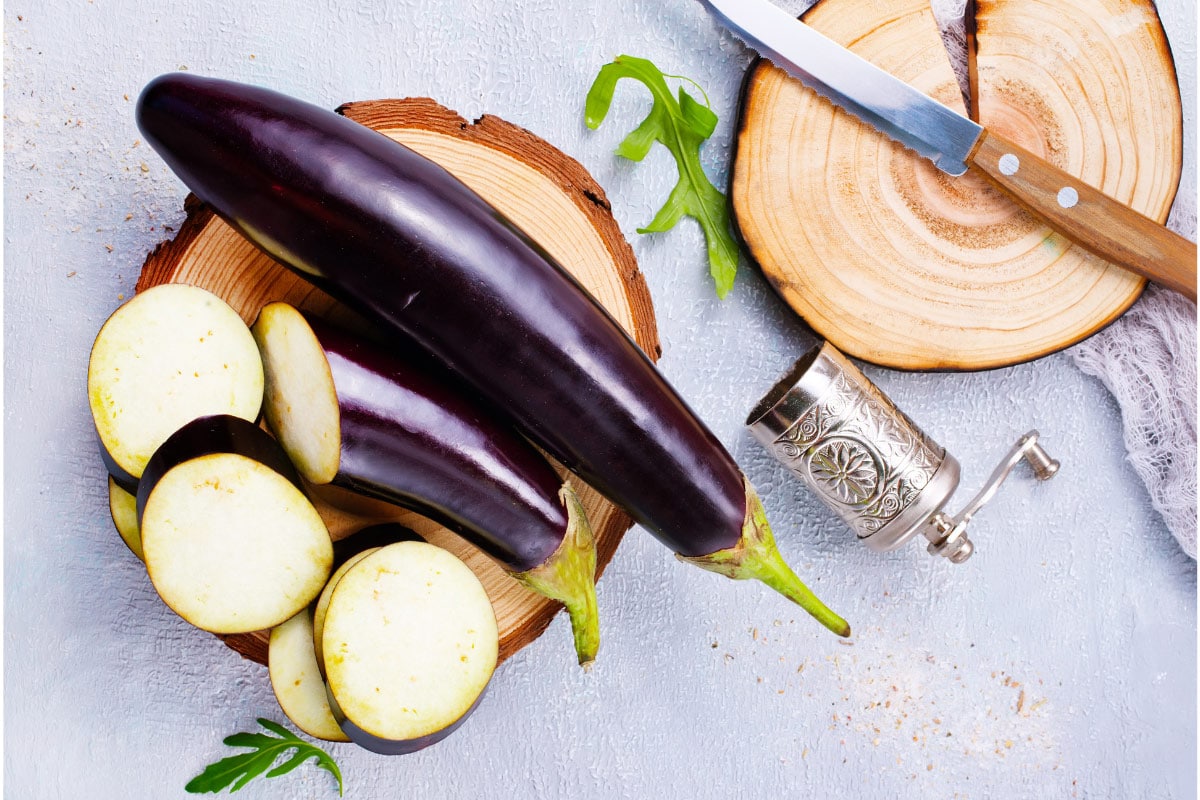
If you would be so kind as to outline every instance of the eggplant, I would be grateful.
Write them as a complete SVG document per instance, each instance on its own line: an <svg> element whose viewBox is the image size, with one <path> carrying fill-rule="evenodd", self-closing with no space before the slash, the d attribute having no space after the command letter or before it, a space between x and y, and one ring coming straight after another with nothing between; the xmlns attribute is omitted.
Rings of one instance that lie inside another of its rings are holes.
<svg viewBox="0 0 1200 800"><path fill-rule="evenodd" d="M196 196L265 252L398 337L416 342L508 415L532 441L620 506L685 561L734 578L758 578L795 601L837 634L849 636L849 626L805 587L780 556L760 501L728 452L690 409L619 325L545 250L444 168L384 135L327 110L267 89L177 72L151 80L138 98L136 122L148 141Z"/></svg>
<svg viewBox="0 0 1200 800"><path fill-rule="evenodd" d="M353 564L334 584L324 622L321 650L331 711L348 737L361 746L380 754L409 754L441 740L460 726L478 704L494 672L498 660L499 636L494 610L476 575L450 552L423 542L403 542L379 548Z"/></svg>
<svg viewBox="0 0 1200 800"><path fill-rule="evenodd" d="M227 414L194 419L166 440L148 461L139 484L136 509L146 569L157 592L167 605L191 624L217 634L242 633L270 628L290 618L315 599L331 574L333 546L323 521L302 491L301 482L281 448L265 431L250 422Z"/></svg>
<svg viewBox="0 0 1200 800"><path fill-rule="evenodd" d="M101 327L90 353L87 380L89 405L101 444L101 455L110 474L122 489L134 495L147 460L168 436L194 418L221 413L253 420L259 416L264 380L261 362L249 329L239 315L220 298L204 289L182 284L165 284L142 291L118 308Z"/></svg>
<svg viewBox="0 0 1200 800"><path fill-rule="evenodd" d="M486 553L526 587L563 603L570 616L579 663L593 662L600 640L594 581L596 557L593 534L578 496L535 448L487 410L468 399L461 388L419 366L420 353L405 357L402 346L387 349L280 302L265 305L251 329L262 354L266 378L264 416L301 475L312 484L333 484L414 510L440 523Z"/></svg>

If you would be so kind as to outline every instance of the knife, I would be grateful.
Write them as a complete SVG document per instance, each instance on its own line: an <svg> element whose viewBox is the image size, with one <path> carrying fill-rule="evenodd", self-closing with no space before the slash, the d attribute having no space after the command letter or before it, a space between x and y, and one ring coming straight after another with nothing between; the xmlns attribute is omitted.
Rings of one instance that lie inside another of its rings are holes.
<svg viewBox="0 0 1200 800"><path fill-rule="evenodd" d="M951 176L959 176L973 168L1058 232L1089 251L1196 301L1197 248L1192 242L938 102L834 42L767 0L703 0L726 27L765 57L822 96L927 159Z"/></svg>

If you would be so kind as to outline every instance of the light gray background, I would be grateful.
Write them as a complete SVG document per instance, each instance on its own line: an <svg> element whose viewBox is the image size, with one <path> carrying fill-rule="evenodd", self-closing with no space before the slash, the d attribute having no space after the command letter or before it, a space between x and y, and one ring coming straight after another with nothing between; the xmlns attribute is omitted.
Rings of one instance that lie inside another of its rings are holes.
<svg viewBox="0 0 1200 800"><path fill-rule="evenodd" d="M564 619L500 669L481 708L457 735L419 755L390 759L334 744L352 798L1096 797L1183 798L1196 796L1196 569L1173 542L1124 459L1118 408L1065 354L982 375L908 375L870 368L869 375L965 465L960 507L1016 436L1035 426L1065 467L1049 485L1019 475L973 525L980 553L962 568L931 560L916 546L882 557L870 554L758 448L740 428L744 414L798 353L803 329L747 266L725 303L714 299L695 225L652 237L637 235L674 183L673 163L661 148L639 167L615 158L611 150L648 107L645 93L623 82L609 123L592 133L582 123L583 97L598 67L620 52L644 56L705 86L722 121L704 159L719 186L724 184L733 111L747 51L721 32L693 0L446 2L423 0L177 2L173 0L12 0L5 4L5 781L11 798L178 798L187 779L227 751L218 741L261 716L282 719L265 672L167 611L112 529L85 397L86 354L97 328L133 287L144 255L180 224L183 188L141 140L132 116L137 92L155 74L180 69L256 82L332 107L346 100L429 95L470 118L491 112L531 129L582 162L605 187L650 283L664 347L661 368L727 445L763 495L782 548L804 578L856 626L854 642L843 644L770 592L686 568L641 530L630 532L599 587L604 643L596 669L586 675L573 666ZM1195 9L1189 0L1159 3L1182 75L1187 112L1188 192L1194 193ZM304 768L242 791L246 798L332 798L326 774ZM1175 224L1194 238L1194 216Z"/></svg>

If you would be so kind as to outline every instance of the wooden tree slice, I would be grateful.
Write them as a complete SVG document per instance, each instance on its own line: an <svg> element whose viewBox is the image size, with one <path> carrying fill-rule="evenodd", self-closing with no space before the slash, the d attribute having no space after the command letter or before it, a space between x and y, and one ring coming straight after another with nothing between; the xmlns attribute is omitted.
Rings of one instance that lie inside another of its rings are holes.
<svg viewBox="0 0 1200 800"><path fill-rule="evenodd" d="M1086 253L1030 216L972 172L955 179L830 103L764 60L746 76L730 192L735 218L748 249L779 293L817 332L846 353L874 363L904 369L985 369L1029 360L1073 344L1114 320L1140 295L1145 280ZM1164 222L1177 189L1182 160L1182 115L1173 64L1159 20L1150 0L978 0L976 69L981 123L1154 219ZM804 16L805 22L955 110L965 113L962 95L927 0L824 0Z"/></svg>
<svg viewBox="0 0 1200 800"><path fill-rule="evenodd" d="M392 137L444 166L513 220L551 253L593 294L654 360L661 353L650 295L632 251L612 216L603 191L580 164L529 132L489 115L472 124L427 98L349 103L338 111ZM351 312L253 246L194 198L188 197L186 220L175 239L160 246L145 262L136 290L164 283L186 283L204 287L224 298L250 323L264 304L279 299L332 319L362 324ZM481 579L496 610L500 631L500 658L507 658L542 633L561 606L520 586L487 557L444 528L412 512L331 487L310 487L312 496L335 541L372 522L399 521L463 559ZM601 572L632 522L626 514L576 479L575 483L594 529L598 551L598 567ZM223 637L227 644L247 657L265 664L267 632ZM564 660L571 658L571 640L563 639Z"/></svg>

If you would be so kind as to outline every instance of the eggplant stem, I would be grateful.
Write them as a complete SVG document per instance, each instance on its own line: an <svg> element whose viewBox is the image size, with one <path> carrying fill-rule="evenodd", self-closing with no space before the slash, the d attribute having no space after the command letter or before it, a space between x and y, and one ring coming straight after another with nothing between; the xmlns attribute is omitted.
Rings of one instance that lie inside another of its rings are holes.
<svg viewBox="0 0 1200 800"><path fill-rule="evenodd" d="M598 605L595 590L595 577L597 558L593 533L582 503L569 483L564 483L558 495L567 510L568 522L562 541L557 550L539 566L522 573L514 573L513 577L533 591L563 603L571 621L576 652L580 666L587 668L594 662L600 642Z"/></svg>
<svg viewBox="0 0 1200 800"><path fill-rule="evenodd" d="M743 478L746 489L746 515L741 540L732 547L699 557L677 556L680 560L734 579L757 579L800 606L832 632L843 637L851 636L850 626L845 620L826 606L794 573L780 554L760 499L750 483Z"/></svg>

